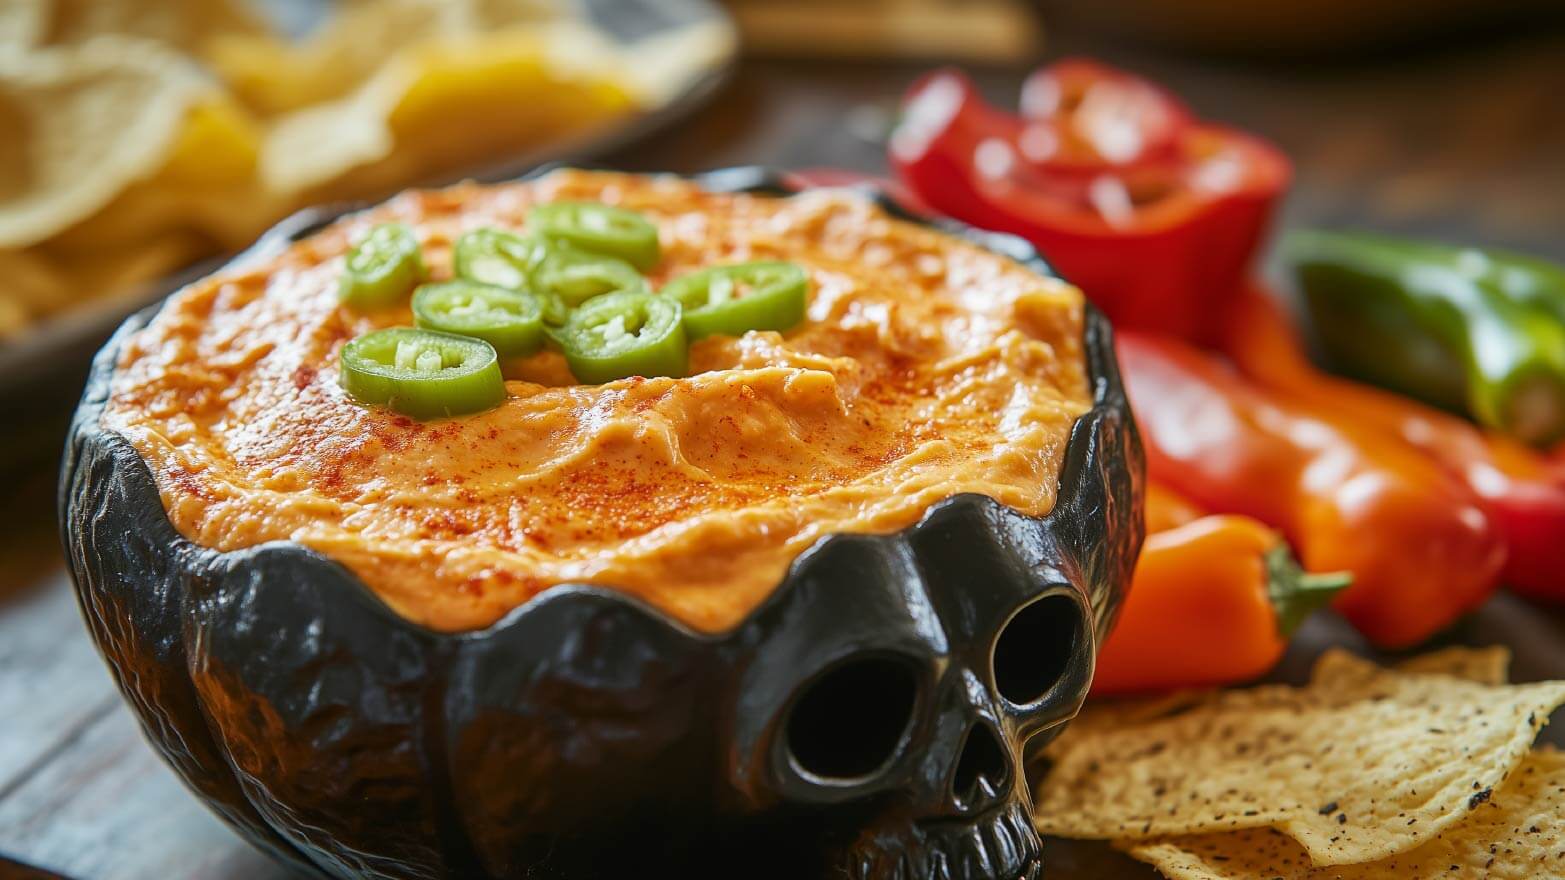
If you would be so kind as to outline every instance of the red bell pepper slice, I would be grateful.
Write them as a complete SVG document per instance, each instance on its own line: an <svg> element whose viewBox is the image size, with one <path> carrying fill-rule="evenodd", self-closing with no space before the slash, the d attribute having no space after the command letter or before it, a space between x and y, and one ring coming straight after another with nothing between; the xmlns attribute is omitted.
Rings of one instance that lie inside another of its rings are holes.
<svg viewBox="0 0 1565 880"><path fill-rule="evenodd" d="M1047 172L1094 175L1113 168L1173 158L1178 154L1179 135L1193 122L1189 110L1172 94L1141 78L1088 59L1074 58L1060 61L1034 72L1024 83L1020 99L1021 116L1027 121L1018 142L1021 159Z"/></svg>
<svg viewBox="0 0 1565 880"><path fill-rule="evenodd" d="M986 104L961 72L942 69L916 82L905 101L903 118L890 142L890 161L902 180L934 209L977 226L1016 234L1034 243L1066 278L1080 286L1118 325L1212 342L1219 315L1237 292L1278 198L1292 174L1286 158L1265 142L1221 126L1191 123L1186 110L1153 86L1130 75L1078 61L1036 73L1029 102L1030 120ZM1112 146L1116 138L1094 131L1093 112L1082 108L1096 81L1121 96L1104 100L1137 109L1146 116L1130 135L1119 137L1132 146ZM1053 153L1036 145L1038 126L1062 133ZM1051 89L1060 92L1057 98L1037 97Z"/></svg>
<svg viewBox="0 0 1565 880"><path fill-rule="evenodd" d="M1013 232L1008 216L986 204L975 186L973 165L998 149L1009 155L1010 145L1022 129L1020 118L1007 115L986 104L974 91L971 81L958 70L940 70L926 76L913 86L903 104L901 119L889 141L890 162L901 180L929 206L942 213L988 229Z"/></svg>

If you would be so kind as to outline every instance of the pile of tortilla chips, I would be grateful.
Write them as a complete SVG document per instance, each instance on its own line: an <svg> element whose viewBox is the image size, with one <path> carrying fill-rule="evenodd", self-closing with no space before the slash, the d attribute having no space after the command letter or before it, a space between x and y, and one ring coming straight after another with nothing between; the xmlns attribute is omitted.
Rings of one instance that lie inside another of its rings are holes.
<svg viewBox="0 0 1565 880"><path fill-rule="evenodd" d="M398 188L566 141L667 100L732 54L734 35L725 25L708 21L662 32L638 43L619 43L576 14L565 0L355 0L302 41L290 41L262 23L241 0L10 0L0 4L0 176L0 339L87 298L109 295L203 256L237 249L293 209L323 201L380 197Z"/></svg>
<svg viewBox="0 0 1565 880"><path fill-rule="evenodd" d="M1305 688L1274 686L1091 709L1047 754L1053 763L1037 792L1036 824L1046 835L1111 840L1115 846L1177 880L1380 880L1384 878L1565 878L1565 755L1531 747L1537 732L1565 698L1565 682L1506 685L1508 656L1501 648L1474 652L1453 648L1387 670L1338 650L1323 655Z"/></svg>

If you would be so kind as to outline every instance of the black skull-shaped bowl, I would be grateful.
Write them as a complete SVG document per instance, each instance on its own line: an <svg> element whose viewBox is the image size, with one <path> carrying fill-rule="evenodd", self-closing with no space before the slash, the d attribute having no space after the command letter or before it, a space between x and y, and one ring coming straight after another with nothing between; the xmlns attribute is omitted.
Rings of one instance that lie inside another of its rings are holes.
<svg viewBox="0 0 1565 880"><path fill-rule="evenodd" d="M151 741L196 794L250 842L309 875L340 878L709 877L1006 879L1041 874L1041 843L1030 822L1023 752L1040 747L1074 715L1089 686L1097 645L1112 623L1141 542L1142 451L1118 377L1108 323L1089 307L1084 340L1094 406L1072 427L1053 512L1035 519L979 495L952 497L897 534L830 536L799 557L769 599L729 633L702 635L615 590L569 584L547 591L483 632L434 633L397 616L344 567L299 545L275 543L223 554L190 543L170 525L149 467L125 439L99 426L120 347L155 309L129 319L98 357L68 441L61 482L61 529L85 620ZM787 195L776 175L736 168L697 178L708 189ZM256 244L265 253L308 235L346 212L315 210L288 220ZM952 225L942 228L1047 273L1049 267L1021 240Z"/></svg>

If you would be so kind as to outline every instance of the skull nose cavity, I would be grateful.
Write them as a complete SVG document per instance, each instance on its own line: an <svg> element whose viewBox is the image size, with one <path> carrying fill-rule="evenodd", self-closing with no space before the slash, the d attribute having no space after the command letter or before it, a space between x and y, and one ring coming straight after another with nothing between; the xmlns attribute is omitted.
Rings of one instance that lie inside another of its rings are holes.
<svg viewBox="0 0 1565 880"><path fill-rule="evenodd" d="M786 745L795 769L811 781L837 785L866 781L885 769L896 755L912 722L918 689L914 675L905 663L886 657L857 658L837 665L811 681L795 699L785 730Z"/></svg>
<svg viewBox="0 0 1565 880"><path fill-rule="evenodd" d="M970 728L964 740L951 781L951 792L954 804L959 810L969 813L980 811L1004 799L1009 794L1012 782L1011 762L997 732L987 723L977 723Z"/></svg>
<svg viewBox="0 0 1565 880"><path fill-rule="evenodd" d="M1080 604L1067 593L1054 593L1040 598L1018 610L1004 626L995 642L992 659L995 686L1001 697L1015 706L1028 706L1042 700L1070 673L1086 637L1085 615Z"/></svg>

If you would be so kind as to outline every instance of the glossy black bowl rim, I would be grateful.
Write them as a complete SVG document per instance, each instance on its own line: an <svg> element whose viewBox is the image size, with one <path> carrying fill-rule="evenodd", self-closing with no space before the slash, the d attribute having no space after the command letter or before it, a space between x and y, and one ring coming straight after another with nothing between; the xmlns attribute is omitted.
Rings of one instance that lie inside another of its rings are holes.
<svg viewBox="0 0 1565 880"><path fill-rule="evenodd" d="M356 591L360 608L411 634L441 642L494 638L550 603L575 599L614 604L693 640L715 645L728 639L781 602L805 562L838 540L900 542L951 506L994 505L1023 520L1042 526L1060 510L1060 489L1083 482L1095 458L1087 448L1095 443L1091 425L1128 408L1114 352L1111 326L1100 310L1083 298L1083 352L1091 395L1091 407L1076 418L1061 456L1055 502L1050 511L1038 516L1026 515L984 494L958 493L929 506L916 522L890 533L841 532L824 535L795 557L768 597L728 628L714 631L698 630L645 601L611 586L575 583L556 584L538 593L484 628L455 631L434 629L397 613L350 569L325 554L291 541L275 541L224 552L194 542L175 531L164 508L164 517L179 545L173 551L191 550L214 562L264 554L300 556L338 571ZM119 354L130 335L144 328L170 298L186 288L185 284L125 320L95 358L82 404L75 416L70 445L95 432L112 446L122 446L147 465L127 439L100 424ZM847 187L896 219L928 227L1011 260L1045 277L1060 278L1032 243L1014 235L983 230L955 220L913 214L878 187L868 183ZM303 209L270 228L252 246L201 279L276 256L294 244L342 220L384 203L336 204ZM762 166L737 166L693 174L637 173L649 177L670 177L689 181L718 194L749 194L785 198L801 193L785 173ZM535 180L566 167L599 170L590 165L552 163L506 181L484 182L485 186ZM74 456L67 454L61 475L59 509L67 510L75 465ZM62 535L68 549L70 536Z"/></svg>

